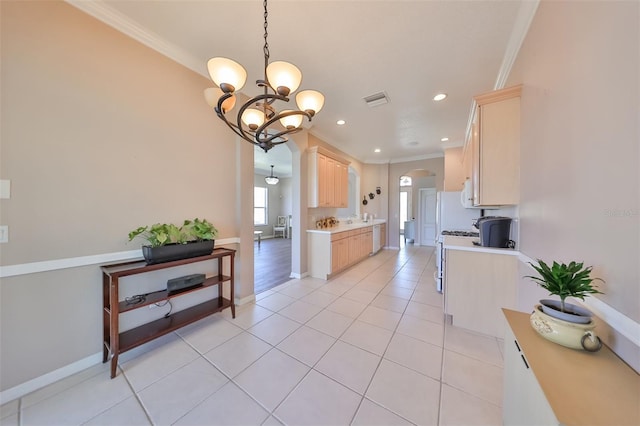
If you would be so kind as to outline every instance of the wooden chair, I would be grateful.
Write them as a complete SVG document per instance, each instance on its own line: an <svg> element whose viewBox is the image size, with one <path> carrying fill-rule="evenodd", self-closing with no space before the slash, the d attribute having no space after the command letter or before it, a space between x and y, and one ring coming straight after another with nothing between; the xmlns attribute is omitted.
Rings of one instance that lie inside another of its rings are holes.
<svg viewBox="0 0 640 426"><path fill-rule="evenodd" d="M278 216L277 220L277 224L273 226L273 235L275 239L276 235L281 232L282 238L286 238L287 219L286 216Z"/></svg>

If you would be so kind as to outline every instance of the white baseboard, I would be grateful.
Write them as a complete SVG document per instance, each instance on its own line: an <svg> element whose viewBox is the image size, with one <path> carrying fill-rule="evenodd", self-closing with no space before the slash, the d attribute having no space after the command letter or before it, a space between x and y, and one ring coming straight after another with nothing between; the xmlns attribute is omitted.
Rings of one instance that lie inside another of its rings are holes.
<svg viewBox="0 0 640 426"><path fill-rule="evenodd" d="M301 279L306 277L309 276L309 272L301 273L303 274L293 273L293 271L290 275L290 278L297 279Z"/></svg>
<svg viewBox="0 0 640 426"><path fill-rule="evenodd" d="M53 371L1 392L0 395L0 404L4 404L28 394L53 383L60 380L98 364L102 362L102 352L100 352Z"/></svg>
<svg viewBox="0 0 640 426"><path fill-rule="evenodd" d="M24 396L37 390L98 364L102 362L102 351L77 361L73 363L23 383L19 385L1 392L0 395L0 405L1 405ZM255 293L240 299L235 299L236 305L240 306L255 301Z"/></svg>
<svg viewBox="0 0 640 426"><path fill-rule="evenodd" d="M235 298L235 302L236 306L240 306L249 303L256 301L255 294L251 294L251 295L238 299L239 298Z"/></svg>

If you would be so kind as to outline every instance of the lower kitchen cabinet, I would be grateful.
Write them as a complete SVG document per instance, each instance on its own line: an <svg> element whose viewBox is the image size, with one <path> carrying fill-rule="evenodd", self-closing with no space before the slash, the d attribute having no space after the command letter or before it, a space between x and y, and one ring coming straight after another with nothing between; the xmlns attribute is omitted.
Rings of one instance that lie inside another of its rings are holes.
<svg viewBox="0 0 640 426"><path fill-rule="evenodd" d="M343 234L347 234L347 232L343 232L345 233L335 234L337 238L331 242L331 272L333 273L343 269L348 265L350 261L349 242L349 235L340 235Z"/></svg>
<svg viewBox="0 0 640 426"><path fill-rule="evenodd" d="M508 325L504 335L504 375L503 424L507 426L514 425L608 425L640 425L640 411L638 407L640 387L640 376L605 345L600 351L593 353L564 347L541 337L530 324L530 314L503 309Z"/></svg>
<svg viewBox="0 0 640 426"><path fill-rule="evenodd" d="M502 338L505 330L505 321L501 311L503 307L514 308L516 304L516 292L518 272L517 257L509 254L496 254L483 252L447 249L445 255L444 291L445 303L445 313L452 316L453 325L496 337Z"/></svg>
<svg viewBox="0 0 640 426"><path fill-rule="evenodd" d="M511 329L507 327L504 339L504 380L503 425L528 425L532 426L555 425L559 424L547 400L534 375L524 354Z"/></svg>
<svg viewBox="0 0 640 426"><path fill-rule="evenodd" d="M310 275L316 278L327 279L331 276L361 261L370 255L373 249L373 230L371 225L359 228L337 232L308 232L308 262Z"/></svg>

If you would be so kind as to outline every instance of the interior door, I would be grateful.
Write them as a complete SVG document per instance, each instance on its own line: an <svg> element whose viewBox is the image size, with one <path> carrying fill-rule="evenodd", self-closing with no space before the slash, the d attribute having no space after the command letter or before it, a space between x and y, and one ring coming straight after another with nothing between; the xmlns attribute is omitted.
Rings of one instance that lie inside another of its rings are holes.
<svg viewBox="0 0 640 426"><path fill-rule="evenodd" d="M419 193L420 203L420 216L419 214L420 222L420 245L427 246L434 246L436 238L436 188L421 188Z"/></svg>

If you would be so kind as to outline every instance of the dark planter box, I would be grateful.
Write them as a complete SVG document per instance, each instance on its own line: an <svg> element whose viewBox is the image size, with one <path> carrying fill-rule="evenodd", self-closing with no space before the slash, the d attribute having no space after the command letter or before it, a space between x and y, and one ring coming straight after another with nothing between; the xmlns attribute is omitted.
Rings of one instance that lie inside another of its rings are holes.
<svg viewBox="0 0 640 426"><path fill-rule="evenodd" d="M142 246L142 253L148 265L161 263L195 257L208 255L213 252L215 240L207 240L205 241L195 241L184 244L169 244L162 246L155 247L147 246Z"/></svg>

